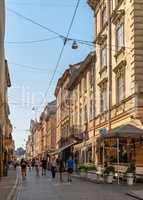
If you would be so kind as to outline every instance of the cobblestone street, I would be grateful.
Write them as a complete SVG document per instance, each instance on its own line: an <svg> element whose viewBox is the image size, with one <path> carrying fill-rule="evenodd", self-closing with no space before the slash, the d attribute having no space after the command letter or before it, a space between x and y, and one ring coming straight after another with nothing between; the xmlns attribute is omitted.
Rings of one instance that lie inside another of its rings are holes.
<svg viewBox="0 0 143 200"><path fill-rule="evenodd" d="M50 176L51 175L49 175L45 177L36 177L32 172L27 178L26 180L22 181L22 183L19 187L19 189L18 200L49 200L96 200L94 199L101 200L130 200L134 199L126 195L126 192L129 191L129 187L125 186L101 184L97 184L84 181L83 181L79 179L73 179L73 181L71 184L67 183L66 178L67 177L64 177L64 181L65 182L61 183L56 179L57 180L52 180Z"/></svg>

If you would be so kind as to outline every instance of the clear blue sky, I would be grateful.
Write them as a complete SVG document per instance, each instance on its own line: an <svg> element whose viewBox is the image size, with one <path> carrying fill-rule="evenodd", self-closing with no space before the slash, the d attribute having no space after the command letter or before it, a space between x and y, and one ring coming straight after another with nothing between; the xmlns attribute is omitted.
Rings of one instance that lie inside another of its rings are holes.
<svg viewBox="0 0 143 200"><path fill-rule="evenodd" d="M42 100L42 96L48 87L48 84L54 70L63 42L60 38L39 43L21 44L13 44L8 42L17 42L39 40L47 38L55 37L55 35L11 13L7 9L6 38L6 56L9 63L12 85L11 89L9 91L9 98L11 113L10 117L14 128L13 134L15 141L17 147L24 145L27 137L30 123L30 119L39 116L41 109L38 107ZM6 0L6 7L14 10L36 21L41 24L46 26L61 34L65 35L66 33L74 11L77 0ZM81 0L81 1L75 20L70 35L71 38L75 38L92 41L94 33L93 30L93 14L86 2L86 0ZM63 54L59 67L57 70L46 100L50 101L54 99L54 92L57 81L69 64L72 64L83 60L88 53L92 50L92 47L80 44L78 50L71 50L71 42L68 42ZM37 68L41 70L36 70L31 68L27 68L28 65L29 66ZM35 111L31 109L37 104ZM18 66L12 63L24 65L25 66Z"/></svg>

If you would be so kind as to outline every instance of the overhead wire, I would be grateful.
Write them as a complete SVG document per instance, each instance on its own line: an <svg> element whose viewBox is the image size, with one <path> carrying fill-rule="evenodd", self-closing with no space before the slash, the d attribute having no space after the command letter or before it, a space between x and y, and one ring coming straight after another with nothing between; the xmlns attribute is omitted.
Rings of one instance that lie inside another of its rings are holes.
<svg viewBox="0 0 143 200"><path fill-rule="evenodd" d="M25 41L5 41L5 44L30 44L37 43L46 42L52 40L54 40L60 37L58 36L53 37L43 39L35 40L31 40L27 41L29 40Z"/></svg>
<svg viewBox="0 0 143 200"><path fill-rule="evenodd" d="M45 98L46 98L52 83L55 76L55 74L57 70L57 69L59 66L63 53L68 40L69 35L75 19L75 17L77 13L78 8L80 3L80 0L77 0L77 3L75 8L74 13L72 18L67 32L66 37L63 44L62 48L60 52L60 54L55 67L53 74L50 80L49 85L45 93L43 100L41 104L43 104L45 100Z"/></svg>
<svg viewBox="0 0 143 200"><path fill-rule="evenodd" d="M21 64L9 61L8 62L9 64L17 66L28 69L36 70L42 72L49 72L48 69L44 68L36 67L29 65Z"/></svg>

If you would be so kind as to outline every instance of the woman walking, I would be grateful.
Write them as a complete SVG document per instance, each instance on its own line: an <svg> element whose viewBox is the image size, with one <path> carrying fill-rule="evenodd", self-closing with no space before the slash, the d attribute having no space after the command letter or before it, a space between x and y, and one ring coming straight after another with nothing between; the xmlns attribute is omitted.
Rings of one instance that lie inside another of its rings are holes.
<svg viewBox="0 0 143 200"><path fill-rule="evenodd" d="M20 164L21 168L22 178L25 179L27 170L27 162L23 159L22 159Z"/></svg>
<svg viewBox="0 0 143 200"><path fill-rule="evenodd" d="M51 161L51 168L52 178L55 179L56 173L56 161L54 156Z"/></svg>
<svg viewBox="0 0 143 200"><path fill-rule="evenodd" d="M40 166L40 164L39 159L36 159L35 164L36 176L39 176Z"/></svg>
<svg viewBox="0 0 143 200"><path fill-rule="evenodd" d="M60 158L59 161L59 171L60 177L60 181L63 182L63 174L64 170L65 166L64 168L64 162L62 158Z"/></svg>

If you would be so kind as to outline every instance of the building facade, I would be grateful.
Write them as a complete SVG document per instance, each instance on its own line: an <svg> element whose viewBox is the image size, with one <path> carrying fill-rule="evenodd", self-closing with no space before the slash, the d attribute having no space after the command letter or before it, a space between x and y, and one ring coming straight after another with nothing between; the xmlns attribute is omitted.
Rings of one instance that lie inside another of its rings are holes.
<svg viewBox="0 0 143 200"><path fill-rule="evenodd" d="M26 144L26 153L27 159L37 158L41 159L44 157L50 156L51 153L56 150L56 101L52 101L46 106L41 114L39 121L39 122L32 120L31 119L30 132L31 134L29 135L28 140Z"/></svg>
<svg viewBox="0 0 143 200"><path fill-rule="evenodd" d="M69 147L68 144L73 146L72 151L77 154L79 162L92 162L98 165L103 165L107 162L113 163L117 163L117 152L119 152L118 162L123 162L126 164L132 160L137 167L143 167L142 147L143 125L143 78L142 74L143 56L143 12L142 14L143 3L139 0L133 0L129 1L121 0L89 0L88 3L94 12L95 32L95 37L94 44L96 48L96 53L89 54L86 59L82 62L72 66L66 70L62 77L58 81L55 94L57 99L57 125L58 141L62 141L63 145L58 145L58 148L62 147L61 151ZM77 137L81 140L74 144L70 142L71 136ZM62 115L66 111L67 122ZM119 150L117 150L117 138L119 141ZM65 123L68 128L63 129ZM76 69L74 74L72 69ZM68 98L68 106L66 104Z"/></svg>
<svg viewBox="0 0 143 200"><path fill-rule="evenodd" d="M4 174L5 176L7 168L6 170L8 159L10 159L10 154L12 153L13 149L11 149L13 145L12 134L12 126L9 119L9 114L10 114L8 102L8 94L7 96L8 91L8 87L12 86L11 85L9 72L8 68L8 64L5 58L4 46L5 26L5 1L3 0L1 0L0 5L0 49L0 176Z"/></svg>
<svg viewBox="0 0 143 200"><path fill-rule="evenodd" d="M80 66L79 67L76 71L76 73L71 75L70 81L68 87L70 98L70 136L74 136L75 139L77 139L77 143L75 144L73 149L74 155L76 159L83 163L92 162L93 162L94 158L94 146L93 141L95 133L95 126L94 122L95 114L95 87L94 89L95 83L95 65L96 59L95 52L91 52L85 59L85 60L78 64Z"/></svg>
<svg viewBox="0 0 143 200"><path fill-rule="evenodd" d="M143 125L143 94L142 96L143 88L143 78L142 74L143 56L143 16L142 10L143 6L143 2L139 0L133 0L129 1L121 0L89 0L88 2L94 12L95 30L95 43L97 59L96 64L96 84L95 88L96 94L96 116L95 120L96 128L96 135L106 134L108 132L116 130L120 127L124 132L123 138L127 132L132 132L135 127L140 128L142 131ZM137 166L143 166L142 149L140 145L136 142L135 146L136 152L134 159ZM132 150L131 140L135 139L133 136L129 135L129 141L124 143L125 149L119 151L125 151L129 146ZM126 125L134 127L131 130L126 130ZM134 133L137 138L137 132ZM109 153L107 156L110 159Z"/></svg>

